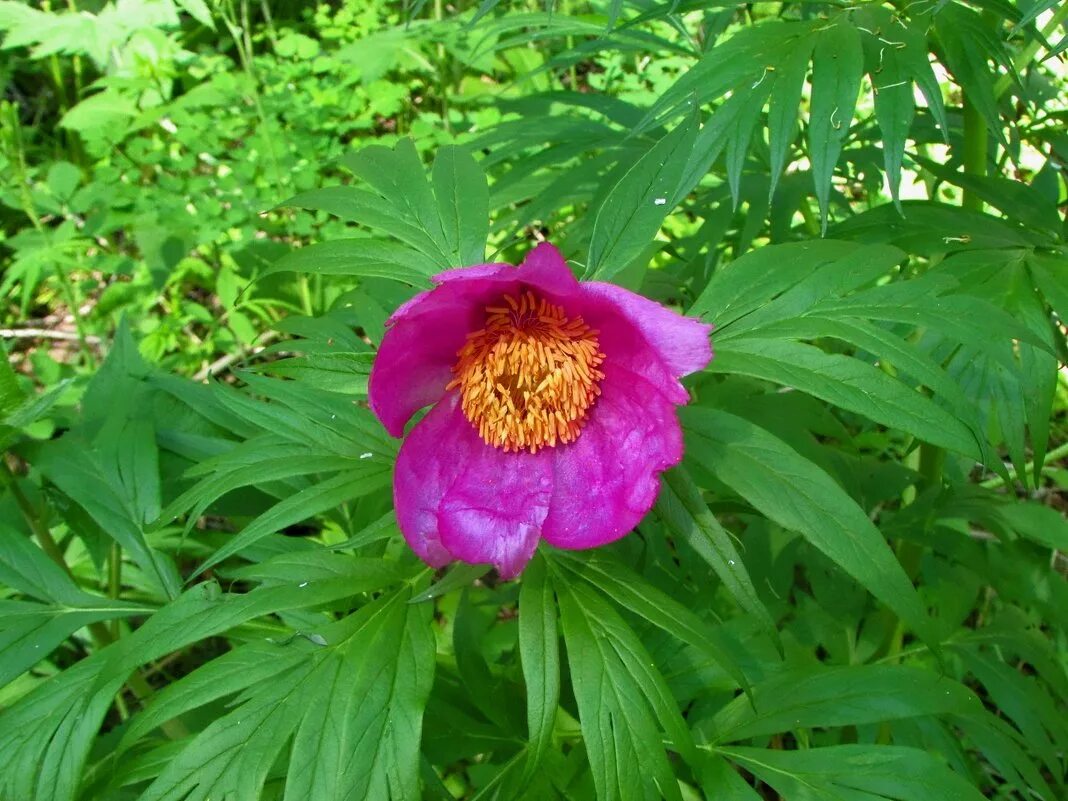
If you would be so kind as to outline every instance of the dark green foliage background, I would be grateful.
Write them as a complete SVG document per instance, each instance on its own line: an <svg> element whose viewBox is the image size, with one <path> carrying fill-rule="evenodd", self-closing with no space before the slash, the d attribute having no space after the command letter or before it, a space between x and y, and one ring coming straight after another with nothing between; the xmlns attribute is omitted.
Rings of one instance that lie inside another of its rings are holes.
<svg viewBox="0 0 1068 801"><path fill-rule="evenodd" d="M0 707L0 801L295 799L467 799L897 801L1065 798L1068 763L1068 422L1066 418L1068 6L1051 0L729 3L712 0L408 0L311 5L263 0L135 0L40 5L0 1L0 340ZM366 407L367 375L388 314L445 267L520 258L542 238L561 248L580 277L615 282L714 323L715 361L688 382L685 463L665 475L658 505L628 538L592 553L541 549L519 581L501 582L481 565L429 571L403 545L390 502L396 447Z"/></svg>

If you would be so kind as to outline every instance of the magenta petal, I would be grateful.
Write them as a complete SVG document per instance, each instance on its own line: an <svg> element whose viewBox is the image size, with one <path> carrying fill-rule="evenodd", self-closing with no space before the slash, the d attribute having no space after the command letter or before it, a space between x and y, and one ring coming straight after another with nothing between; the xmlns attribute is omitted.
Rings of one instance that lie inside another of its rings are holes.
<svg viewBox="0 0 1068 801"><path fill-rule="evenodd" d="M713 357L709 335L713 327L695 318L684 316L656 302L612 284L596 282L582 284L583 295L589 300L597 299L610 306L615 316L624 318L637 329L641 336L677 378L703 369ZM602 305L601 315L607 311Z"/></svg>
<svg viewBox="0 0 1068 801"><path fill-rule="evenodd" d="M457 393L448 393L410 432L399 453L394 479L394 498L399 526L411 548L427 563L436 567L455 559L474 564L492 563L504 579L516 576L534 553L552 496L552 455L545 450L538 454L506 453L483 442L460 408Z"/></svg>
<svg viewBox="0 0 1068 801"><path fill-rule="evenodd" d="M371 369L368 388L369 405L391 436L402 437L405 424L416 411L437 401L452 377L451 369L468 330L461 321L469 315L465 304L434 303L427 314L414 314L387 329ZM450 327L448 320L457 320ZM446 325L438 325L443 318Z"/></svg>
<svg viewBox="0 0 1068 801"><path fill-rule="evenodd" d="M561 300L579 291L580 287L579 283L567 265L559 250L547 243L540 243L529 253L519 268L519 279L524 282L554 296L557 300Z"/></svg>
<svg viewBox="0 0 1068 801"><path fill-rule="evenodd" d="M615 364L605 362L602 393L579 437L568 446L554 448L554 492L549 513L543 527L543 538L556 547L571 549L595 547L616 540L630 531L653 506L659 490L659 473L682 460L683 443L674 403L643 377Z"/></svg>
<svg viewBox="0 0 1068 801"><path fill-rule="evenodd" d="M557 250L550 245L544 244L534 249L520 268L505 264L488 264L444 271L432 278L438 285L435 289L421 293L400 307L390 318L370 374L368 395L371 408L391 435L401 437L406 423L416 411L437 401L452 378L451 369L468 333L481 329L485 322L485 306L499 303L504 294L515 292L521 285L529 287L555 302L565 302L578 295L581 288Z"/></svg>

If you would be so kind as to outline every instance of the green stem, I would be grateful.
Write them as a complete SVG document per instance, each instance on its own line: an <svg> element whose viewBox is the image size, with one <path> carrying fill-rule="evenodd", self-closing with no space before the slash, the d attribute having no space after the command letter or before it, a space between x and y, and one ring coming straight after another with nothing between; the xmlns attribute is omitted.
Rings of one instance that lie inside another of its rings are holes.
<svg viewBox="0 0 1068 801"><path fill-rule="evenodd" d="M914 502L921 489L941 488L943 483L943 473L946 454L944 449L922 442L918 449L910 454L906 461L909 466L915 468L919 475L917 486L909 487L903 495L904 506ZM898 541L895 550L898 560L909 579L914 581L919 574L921 568L924 549L920 543L902 539ZM887 644L884 661L895 662L900 658L903 646L905 631L905 622L899 619L896 624ZM880 742L888 742L889 731L885 729L880 731Z"/></svg>
<svg viewBox="0 0 1068 801"><path fill-rule="evenodd" d="M310 317L314 317L314 311L311 292L307 274L300 274L298 281L298 287L302 306L302 310L305 316Z"/></svg>
<svg viewBox="0 0 1068 801"><path fill-rule="evenodd" d="M1046 453L1042 463L1043 469L1048 464L1068 456L1068 442L1062 444L1053 450ZM1005 485L1005 480L1002 476L997 476L980 483L983 488L992 489ZM1025 474L1035 474L1035 462L1033 461L1025 465L1024 470ZM1014 467L1009 466L1007 470L1010 480L1016 480L1018 474Z"/></svg>
<svg viewBox="0 0 1068 801"><path fill-rule="evenodd" d="M924 488L941 487L943 482L943 473L946 454L944 449L925 443L920 444L919 471Z"/></svg>
<svg viewBox="0 0 1068 801"><path fill-rule="evenodd" d="M114 599L118 599L121 593L122 552L117 542L113 542L110 549L108 559L108 596ZM111 635L113 639L118 639L120 632L120 621L116 618L111 625Z"/></svg>
<svg viewBox="0 0 1068 801"><path fill-rule="evenodd" d="M73 578L62 551L48 529L41 521L32 504L18 485L16 477L5 461L3 472L4 485L11 491L16 503L27 525L47 556L63 569L65 573Z"/></svg>
<svg viewBox="0 0 1068 801"><path fill-rule="evenodd" d="M802 198L799 208L806 229L810 236L819 238L820 234L820 224L817 215L813 210L810 203L810 198Z"/></svg>
<svg viewBox="0 0 1068 801"><path fill-rule="evenodd" d="M572 61L568 68L569 84L568 89L573 92L578 92L577 77L577 69L575 63ZM564 15L570 17L572 13L571 3L570 0L562 0L561 4ZM570 35L566 37L565 45L569 55L574 47L574 38Z"/></svg>
<svg viewBox="0 0 1068 801"><path fill-rule="evenodd" d="M1042 45L1039 37L1033 37L1021 50L1013 61L1015 67L1018 73L1032 62ZM1045 27L1041 30L1042 38L1048 40L1068 18L1068 4L1062 3L1053 15ZM994 86L994 98L1000 98L1012 83L1012 77L1007 74L999 77Z"/></svg>

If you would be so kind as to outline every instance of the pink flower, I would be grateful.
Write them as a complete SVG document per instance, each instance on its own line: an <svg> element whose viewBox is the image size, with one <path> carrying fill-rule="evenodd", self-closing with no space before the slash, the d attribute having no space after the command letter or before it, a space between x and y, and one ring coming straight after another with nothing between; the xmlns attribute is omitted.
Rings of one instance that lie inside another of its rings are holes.
<svg viewBox="0 0 1068 801"><path fill-rule="evenodd" d="M436 287L413 298L393 313L370 374L370 406L392 436L402 437L406 422L421 408L434 405L403 442L394 471L394 499L399 526L411 548L434 568L456 559L470 563L493 563L504 579L518 575L531 557L540 538L559 548L580 549L603 545L626 535L652 507L659 489L658 474L681 460L684 445L674 407L690 399L677 378L703 368L712 357L708 326L617 286L598 282L578 283L555 247L542 243L519 266L492 264L449 270L434 277Z"/></svg>

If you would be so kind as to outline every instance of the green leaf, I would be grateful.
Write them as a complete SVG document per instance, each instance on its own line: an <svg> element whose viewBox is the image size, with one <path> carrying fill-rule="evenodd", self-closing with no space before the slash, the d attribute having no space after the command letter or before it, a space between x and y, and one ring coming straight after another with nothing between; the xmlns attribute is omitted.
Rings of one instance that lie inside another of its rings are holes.
<svg viewBox="0 0 1068 801"><path fill-rule="evenodd" d="M203 0L176 0L177 5L192 16L196 20L203 25L215 29L214 21L207 5Z"/></svg>
<svg viewBox="0 0 1068 801"><path fill-rule="evenodd" d="M644 133L674 116L692 112L693 105L700 106L733 90L743 95L765 72L768 65L776 66L784 54L789 54L799 47L804 47L803 40L809 36L814 26L811 22L787 22L775 20L761 24L745 27L723 42L718 42L695 63L691 65L669 89L661 95L637 127L636 133Z"/></svg>
<svg viewBox="0 0 1068 801"><path fill-rule="evenodd" d="M903 201L901 213L887 203L863 212L835 225L830 231L831 237L865 242L893 244L915 254L927 256L967 250L1042 246L1049 243L1045 235L1030 230L1012 221L946 204L929 201Z"/></svg>
<svg viewBox="0 0 1068 801"><path fill-rule="evenodd" d="M734 761L773 787L788 801L806 801L813 798L837 799L888 798L903 801L930 801L935 798L950 801L980 801L983 797L968 781L952 771L934 755L910 747L859 745L829 746L796 751L788 751L738 747L717 749L719 753Z"/></svg>
<svg viewBox="0 0 1068 801"><path fill-rule="evenodd" d="M928 398L891 377L881 370L852 357L827 353L811 345L760 336L734 337L720 344L714 359L708 369L713 372L740 374L771 381L787 387L798 389L891 428L901 429L927 442L982 460L983 453L974 432L958 419Z"/></svg>
<svg viewBox="0 0 1068 801"><path fill-rule="evenodd" d="M777 65L774 74L768 114L768 136L770 155L770 180L769 196L774 193L785 166L789 149L794 140L798 126L798 110L801 105L802 93L815 38L807 36L787 51L788 56Z"/></svg>
<svg viewBox="0 0 1068 801"><path fill-rule="evenodd" d="M299 659L282 652L279 667L264 659L269 648L257 643L247 647L248 652L202 668L208 675L187 677L183 693L208 690L209 696L244 689L238 708L218 718L194 738L166 767L141 798L150 801L172 798L197 799L258 796L271 765L292 735L293 741L286 781L286 798L337 797L400 799L414 798L418 793L419 743L422 715L432 680L433 650L427 627L427 608L407 605L407 590L375 601L352 616L322 629L323 647L294 641L273 649L298 651Z"/></svg>
<svg viewBox="0 0 1068 801"><path fill-rule="evenodd" d="M6 418L22 404L23 394L5 350L0 347L0 354L4 357L0 359L0 420L6 422Z"/></svg>
<svg viewBox="0 0 1068 801"><path fill-rule="evenodd" d="M811 106L809 121L809 149L816 194L822 219L822 232L826 234L829 216L829 200L832 175L851 125L859 92L863 67L863 55L859 32L842 13L834 23L818 33L814 47Z"/></svg>
<svg viewBox="0 0 1068 801"><path fill-rule="evenodd" d="M752 699L738 697L721 709L707 726L713 743L725 743L805 728L823 728L867 724L924 715L976 715L984 712L981 702L972 692L959 683L928 669L891 665L852 665L844 666L801 668L786 671L754 687Z"/></svg>
<svg viewBox="0 0 1068 801"><path fill-rule="evenodd" d="M68 110L60 120L60 126L83 134L104 129L111 131L123 128L125 123L133 119L139 113L136 103L129 97L114 89L107 89L83 100Z"/></svg>
<svg viewBox="0 0 1068 801"><path fill-rule="evenodd" d="M834 296L872 281L906 256L895 248L858 247L855 243L827 240L814 240L805 242L770 246L754 250L716 272L688 312L692 316L701 316L716 325L717 342L741 330L758 326L760 321L776 321L801 314L826 295Z"/></svg>
<svg viewBox="0 0 1068 801"><path fill-rule="evenodd" d="M693 647L715 662L743 689L748 689L748 680L740 668L721 645L715 631L699 617L680 603L616 560L601 554L585 559L579 559L565 552L554 552L550 565L559 565L576 577L583 579L622 606L646 621Z"/></svg>
<svg viewBox="0 0 1068 801"><path fill-rule="evenodd" d="M701 787L705 791L706 797L714 798L718 801L761 801L761 796L753 789L725 759L713 754L703 754L699 774Z"/></svg>
<svg viewBox="0 0 1068 801"><path fill-rule="evenodd" d="M890 39L870 33L862 37L869 66L871 83L873 88L875 116L883 137L882 146L884 162L889 186L894 203L900 209L899 189L901 178L901 168L907 137L915 115L912 64L901 52L910 48L925 49L925 42L912 34L911 28L892 28L895 39ZM893 20L887 10L882 8L871 12L873 30L891 30Z"/></svg>
<svg viewBox="0 0 1068 801"><path fill-rule="evenodd" d="M219 549L195 571L194 576L200 574L268 535L346 502L366 495L388 485L390 476L380 465L369 464L342 472L328 480L312 485L292 496L285 499L257 517Z"/></svg>
<svg viewBox="0 0 1068 801"><path fill-rule="evenodd" d="M263 615L323 604L353 595L353 582L346 578L330 578L301 587L296 584L262 588L241 594L225 594L212 582L192 588L148 618L144 624L117 643L97 651L41 685L0 713L0 752L8 756L10 769L0 773L0 796L37 801L73 801L81 781L82 768L108 708L132 671L141 665Z"/></svg>
<svg viewBox="0 0 1068 801"><path fill-rule="evenodd" d="M189 472L189 477L204 477L170 503L161 516L162 522L168 522L183 514L187 515L186 532L190 531L209 506L225 494L236 489L316 473L334 472L359 465L358 461L352 458L331 454L323 454L304 444L280 442L270 434L249 439L220 456L204 460Z"/></svg>
<svg viewBox="0 0 1068 801"><path fill-rule="evenodd" d="M145 538L145 522L158 516L159 471L155 469L156 447L150 424L142 420L140 425L132 425L128 438L107 440L108 448L94 448L72 434L48 443L38 451L34 462L36 467L67 496L83 508L99 526L131 555L145 573L155 578L163 596L174 598L178 591L177 576L149 546Z"/></svg>
<svg viewBox="0 0 1068 801"><path fill-rule="evenodd" d="M0 523L0 583L19 592L45 601L59 604L78 605L88 596L75 584L71 577L29 538L9 527Z"/></svg>
<svg viewBox="0 0 1068 801"><path fill-rule="evenodd" d="M422 603L444 595L455 590L470 586L472 582L488 573L494 567L489 564L473 564L457 563L451 567L443 578L412 598L409 603Z"/></svg>
<svg viewBox="0 0 1068 801"><path fill-rule="evenodd" d="M373 191L348 185L325 187L300 193L284 202L281 206L324 211L345 220L353 222L395 238L418 252L437 268L430 271L428 275L441 269L447 262L440 243L431 234L409 215L400 213Z"/></svg>
<svg viewBox="0 0 1068 801"><path fill-rule="evenodd" d="M21 601L0 600L0 688L6 685L48 657L60 645L85 626L101 621L132 617L148 613L153 610L120 600L102 599L95 605L91 596L86 595L77 607Z"/></svg>
<svg viewBox="0 0 1068 801"><path fill-rule="evenodd" d="M528 783L538 771L551 747L553 731L560 695L560 661L557 626L557 610L552 586L549 582L544 559L536 554L523 573L519 597L519 649L526 691L529 746L529 755L524 770L524 784Z"/></svg>
<svg viewBox="0 0 1068 801"><path fill-rule="evenodd" d="M586 275L602 280L609 280L630 264L654 238L664 219L670 211L697 133L696 117L691 116L651 147L611 189L598 209L595 217L586 268Z"/></svg>
<svg viewBox="0 0 1068 801"><path fill-rule="evenodd" d="M594 783L599 801L658 801L662 798L682 801L677 782L663 748L651 705L667 731L690 737L663 679L631 629L608 604L583 585L565 581L556 585L573 688Z"/></svg>
<svg viewBox="0 0 1068 801"><path fill-rule="evenodd" d="M730 535L719 523L706 504L698 488L684 466L679 466L663 474L663 485L657 504L657 511L670 531L689 545L703 559L709 564L742 609L754 617L764 630L776 643L781 650L781 642L774 621L757 594L741 556L738 552Z"/></svg>
<svg viewBox="0 0 1068 801"><path fill-rule="evenodd" d="M428 277L438 271L441 266L423 254L396 243L367 239L339 239L314 244L291 251L261 273L261 277L289 271L316 275L339 275L368 278L387 278L419 288L430 287Z"/></svg>
<svg viewBox="0 0 1068 801"><path fill-rule="evenodd" d="M739 494L771 520L802 535L908 623L929 645L936 645L933 630L914 588L880 533L865 513L827 474L776 437L748 421L722 411L699 408L680 409L680 416L688 433L691 457Z"/></svg>
<svg viewBox="0 0 1068 801"><path fill-rule="evenodd" d="M935 176L972 193L990 205L1005 213L1007 218L1026 224L1038 230L1054 233L1059 231L1062 223L1055 204L1047 201L1037 190L1021 182L994 176L981 176L957 171L937 162L921 157L916 157L916 161Z"/></svg>
<svg viewBox="0 0 1068 801"><path fill-rule="evenodd" d="M1004 147L1008 147L999 114L994 89L993 75L988 64L989 59L1005 67L1014 75L1014 69L1000 39L979 13L959 3L948 3L934 16L936 36L942 47L946 63L965 95L982 116L988 129Z"/></svg>
<svg viewBox="0 0 1068 801"><path fill-rule="evenodd" d="M435 158L432 174L433 188L449 253L457 254L460 267L484 262L486 243L489 233L489 194L485 175L467 149L455 146L446 146L439 149Z"/></svg>
<svg viewBox="0 0 1068 801"><path fill-rule="evenodd" d="M470 264L469 257L481 262L481 252L476 258L475 253L486 244L482 233L488 230L488 215L482 215L486 193L482 171L454 150L445 149L443 166L435 170L432 188L412 140L404 138L392 150L378 145L369 146L342 158L342 163L369 185L381 196L384 206L377 218L387 211L401 223L410 236L412 231L424 233L433 247L423 250L424 254L438 263L440 268ZM461 218L456 204L463 195L467 205ZM462 170L467 174L459 175L456 170Z"/></svg>

